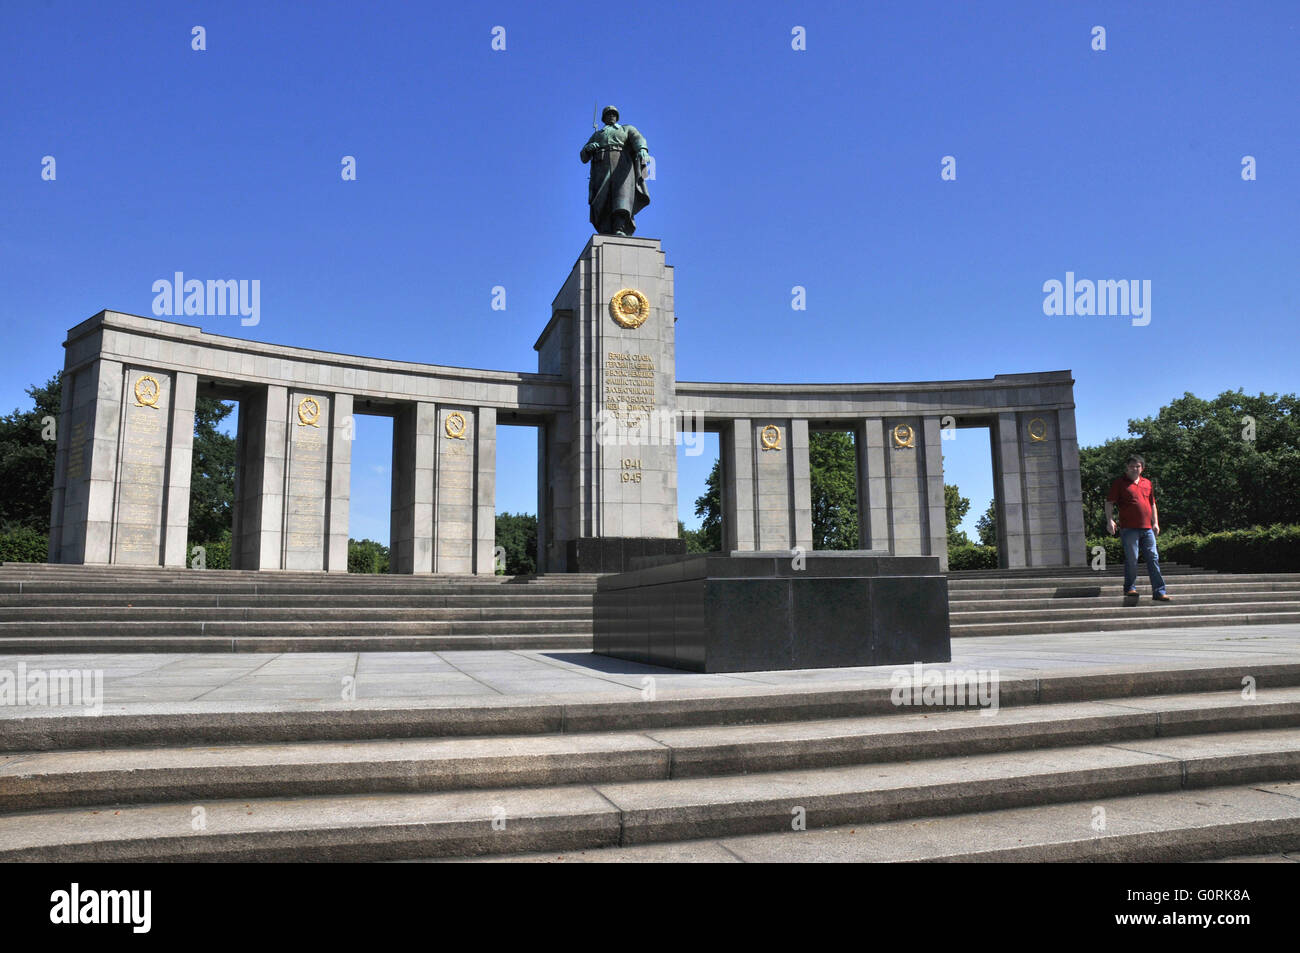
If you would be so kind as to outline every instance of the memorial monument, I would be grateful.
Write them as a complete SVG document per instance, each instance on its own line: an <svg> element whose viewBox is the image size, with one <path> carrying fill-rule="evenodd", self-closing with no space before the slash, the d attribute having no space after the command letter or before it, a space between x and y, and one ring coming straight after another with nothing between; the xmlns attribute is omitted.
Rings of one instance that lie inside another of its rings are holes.
<svg viewBox="0 0 1300 953"><path fill-rule="evenodd" d="M721 435L724 549L729 553L812 552L809 431L828 428L853 431L858 453L859 536L865 557L926 557L936 574L947 568L940 424L989 427L992 442L999 557L1006 568L1083 565L1083 525L1071 374L1067 370L940 382L864 384L683 383L676 378L673 270L658 239L637 238L635 216L647 207L645 138L610 106L579 155L591 168L587 197L594 233L563 280L539 338L537 372L493 371L360 357L226 337L181 324L105 310L68 331L52 508L51 562L184 566L195 398L200 395L240 401L232 555L235 568L346 572L353 414L393 417L392 571L402 573L493 574L497 422L538 428L538 570L616 572L677 556L677 431L702 428ZM707 578L720 563L695 567Z"/></svg>

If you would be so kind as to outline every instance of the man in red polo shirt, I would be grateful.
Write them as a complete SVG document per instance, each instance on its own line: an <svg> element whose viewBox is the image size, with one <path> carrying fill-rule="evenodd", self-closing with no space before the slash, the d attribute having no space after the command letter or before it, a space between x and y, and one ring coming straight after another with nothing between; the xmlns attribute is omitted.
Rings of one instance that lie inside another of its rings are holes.
<svg viewBox="0 0 1300 953"><path fill-rule="evenodd" d="M1116 534L1117 527L1113 509L1117 504L1120 512L1118 525L1125 555L1125 596L1137 597L1136 583L1139 546L1146 562L1154 599L1158 601L1170 601L1160 569L1155 537L1159 532L1158 513L1151 482L1143 477L1144 460L1135 454L1127 459L1124 477L1117 478L1110 487L1105 506L1108 534Z"/></svg>

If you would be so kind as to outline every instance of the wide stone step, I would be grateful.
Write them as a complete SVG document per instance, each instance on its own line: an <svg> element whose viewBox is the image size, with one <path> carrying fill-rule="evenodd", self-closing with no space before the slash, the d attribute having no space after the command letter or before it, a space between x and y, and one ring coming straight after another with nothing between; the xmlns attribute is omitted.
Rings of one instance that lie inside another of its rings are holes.
<svg viewBox="0 0 1300 953"><path fill-rule="evenodd" d="M1158 617L1175 619L1205 615L1224 615L1236 612L1246 614L1300 612L1300 600L1274 601L1256 601L1206 602L1179 600L1168 603L1159 602L1147 597L1129 605L1110 603L1082 606L1070 604L1033 609L1024 609L1018 606L983 610L965 610L951 613L953 623L1014 622L1039 620L1046 622L1061 620Z"/></svg>
<svg viewBox="0 0 1300 953"><path fill-rule="evenodd" d="M1061 599L950 600L950 613L975 614L987 612L1026 611L1048 612L1133 607L1125 604L1123 593L1112 592L1100 597L1072 599ZM1175 593L1170 593L1175 602L1158 604L1170 609L1176 606L1183 606L1279 603L1300 606L1300 589L1294 592L1264 591L1190 592L1181 588ZM1139 604L1144 607L1156 604L1147 591L1140 599Z"/></svg>
<svg viewBox="0 0 1300 953"><path fill-rule="evenodd" d="M213 744L424 738L634 731L785 723L879 716L910 717L916 708L898 705L894 688L835 685L794 691L750 688L645 700L640 698L576 700L545 697L461 698L406 704L392 702L310 705L288 709L272 705L229 705L218 708L202 703L170 703L85 714L72 708L45 714L12 706L0 708L0 751L21 751ZM1258 663L1246 665L1130 670L1045 677L999 678L999 719L1018 707L1110 700L1129 707L1129 697L1215 694L1215 704L1239 694L1247 677L1260 693L1300 688L1300 663ZM942 710L974 708L976 699L958 705L955 693L951 705L928 706L920 713L928 719ZM977 715L979 725L997 720ZM59 664L75 667L65 656Z"/></svg>
<svg viewBox="0 0 1300 953"><path fill-rule="evenodd" d="M368 652L560 649L572 651L592 649L593 638L590 632L536 633L501 635L358 635L354 634L219 636L116 636L0 637L0 655L91 653L203 653ZM286 623L258 623L257 625L282 625Z"/></svg>
<svg viewBox="0 0 1300 953"><path fill-rule="evenodd" d="M120 607L131 606L203 609L214 607L248 608L270 606L286 608L298 607L383 609L388 608L473 609L528 612L535 608L583 609L589 614L593 604L592 596L532 592L497 600L491 595L408 595L404 594L362 595L337 594L264 596L233 594L164 594L123 591L114 593L26 594L0 594L0 607Z"/></svg>
<svg viewBox="0 0 1300 953"><path fill-rule="evenodd" d="M463 789L709 776L932 758L1214 732L1300 726L1300 688L1264 690L1248 701L1239 692L1129 698L1118 701L1032 706L985 713L966 711L933 712L761 725L559 735L183 747L14 753L0 758L0 811L117 803Z"/></svg>
<svg viewBox="0 0 1300 953"><path fill-rule="evenodd" d="M67 808L0 815L0 861L227 860L362 860L573 849L785 831L798 821L810 829L1191 789L1291 781L1300 778L1300 729L1275 729L937 759L716 777L429 793L315 796L286 799L228 799L99 809Z"/></svg>
<svg viewBox="0 0 1300 953"><path fill-rule="evenodd" d="M240 638L300 636L439 635L510 635L591 632L591 618L537 618L525 620L493 620L461 619L434 621L423 619L423 610L405 610L416 614L412 621L326 617L319 620L249 621L154 621L137 619L33 622L0 621L0 638L40 636L54 638L95 636L208 636Z"/></svg>
<svg viewBox="0 0 1300 953"><path fill-rule="evenodd" d="M1123 570L1110 573L1081 574L1069 577L1045 576L1010 578L992 578L984 580L964 579L950 573L948 580L950 593L1002 589L1013 591L1028 589L1085 589L1091 586L1112 587L1123 585ZM1300 582L1300 574L1293 573L1189 574L1170 574L1165 576L1176 581L1176 585L1241 584L1247 582L1286 583ZM1139 567L1139 584L1148 582L1144 567Z"/></svg>
<svg viewBox="0 0 1300 953"><path fill-rule="evenodd" d="M88 607L62 607L46 606L0 607L0 634L4 634L3 623L76 623L84 625L125 621L136 623L182 622L188 625L212 626L224 622L279 622L346 623L377 624L384 623L513 621L527 631L540 622L558 620L583 621L589 627L592 622L591 606L558 607L544 606L479 606L450 608L422 607L417 608L329 606L309 605L289 608L263 604L246 607L106 606Z"/></svg>
<svg viewBox="0 0 1300 953"><path fill-rule="evenodd" d="M473 862L568 863L724 863L1093 862L1164 863L1219 859L1250 859L1300 849L1300 781L1244 786L1232 786L1047 805L947 816L851 825L812 830L577 851L474 857Z"/></svg>
<svg viewBox="0 0 1300 953"><path fill-rule="evenodd" d="M457 596L474 595L480 598L535 598L540 594L591 595L594 589L582 586L549 585L545 586L474 586L439 584L410 585L398 587L364 585L336 586L324 582L302 583L194 583L182 580L172 584L131 582L123 585L99 582L73 585L47 581L24 582L0 581L0 593L118 593L124 591L153 594L185 593L201 595L208 594L242 594L275 597L283 595L394 595Z"/></svg>
<svg viewBox="0 0 1300 953"><path fill-rule="evenodd" d="M978 636L1010 636L1026 634L1043 634L1155 629L1174 627L1269 625L1300 622L1300 611L1293 606L1288 609L1274 612L1252 610L1248 612L1238 611L1226 614L1196 614L1162 618L1159 613L1136 613L1131 616L1118 618L1085 616L1063 621L1048 621L1044 620L989 623L967 623L962 620L954 620L950 627L950 634L952 638Z"/></svg>
<svg viewBox="0 0 1300 953"><path fill-rule="evenodd" d="M950 606L978 609L1005 604L1011 606L1114 604L1124 598L1122 587L1092 588L1086 589L1062 590L1039 589L1016 592L999 591L950 593ZM1277 599L1294 599L1300 602L1300 584L1278 584L1248 583L1237 586L1219 585L1200 587L1179 586L1170 588L1170 594L1180 600L1209 598L1220 596L1227 600L1239 596L1265 596ZM1150 597L1150 587L1144 586L1142 592L1145 599ZM0 604L4 604L4 597L0 595Z"/></svg>

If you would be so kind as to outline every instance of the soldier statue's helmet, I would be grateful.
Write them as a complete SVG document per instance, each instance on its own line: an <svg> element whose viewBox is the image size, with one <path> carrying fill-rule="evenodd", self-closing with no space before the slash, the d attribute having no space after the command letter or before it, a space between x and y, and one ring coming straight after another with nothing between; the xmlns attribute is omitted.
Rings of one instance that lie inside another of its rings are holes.
<svg viewBox="0 0 1300 953"><path fill-rule="evenodd" d="M612 113L613 121L617 122L619 118L619 110L614 105L607 105L602 111L601 115L602 121L607 122L611 120L609 118Z"/></svg>

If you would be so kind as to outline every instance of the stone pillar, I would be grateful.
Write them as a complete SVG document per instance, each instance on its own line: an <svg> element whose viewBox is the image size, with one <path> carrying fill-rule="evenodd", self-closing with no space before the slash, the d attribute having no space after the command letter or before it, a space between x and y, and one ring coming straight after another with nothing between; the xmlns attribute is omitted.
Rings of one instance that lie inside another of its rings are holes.
<svg viewBox="0 0 1300 953"><path fill-rule="evenodd" d="M99 359L76 371L71 386L71 399L61 406L58 441L67 441L60 527L58 561L66 563L107 564L112 560L122 393L125 370L120 362Z"/></svg>
<svg viewBox="0 0 1300 953"><path fill-rule="evenodd" d="M677 531L675 340L672 272L657 240L597 234L590 239L552 306L553 318L536 345L540 369L548 373L566 367L573 387L572 425L567 435L558 427L548 455L553 468L563 468L568 476L557 480L557 492L568 482L568 502L555 505L556 549L563 545L565 567L571 571L619 571L635 556L685 552Z"/></svg>
<svg viewBox="0 0 1300 953"><path fill-rule="evenodd" d="M184 567L186 563L190 499L197 376L191 373L176 373L174 377L173 397L170 409L170 438L163 519L163 541L162 564L166 566Z"/></svg>
<svg viewBox="0 0 1300 953"><path fill-rule="evenodd" d="M428 401L403 407L394 417L390 541L390 571L394 573L431 573L433 569L433 519L436 405Z"/></svg>
<svg viewBox="0 0 1300 953"><path fill-rule="evenodd" d="M52 491L49 546L47 560L51 563L63 562L63 527L68 477L68 461L71 438L71 427L75 374L65 370L61 388L61 410L56 430L55 476ZM84 441L79 444L81 454L84 455Z"/></svg>
<svg viewBox="0 0 1300 953"><path fill-rule="evenodd" d="M325 569L330 572L347 572L350 507L350 488L351 450L355 434L355 421L353 415L354 398L351 394L332 394L331 407L330 447L326 496L326 534Z"/></svg>
<svg viewBox="0 0 1300 953"><path fill-rule="evenodd" d="M943 517L942 467L939 440L939 418L892 417L884 419L884 431L891 552L895 555L934 555L940 558L942 569L946 570L946 523Z"/></svg>
<svg viewBox="0 0 1300 953"><path fill-rule="evenodd" d="M751 422L751 438L754 451L755 495L757 509L755 548L760 551L790 550L798 546L811 549L811 521L810 478L808 472L808 422L785 419L758 419ZM798 488L796 477L801 459L803 482ZM800 495L805 505L799 509Z"/></svg>
<svg viewBox="0 0 1300 953"><path fill-rule="evenodd" d="M121 363L98 360L74 372L65 371L61 408L56 435L56 474L52 504L50 561L68 563L108 563L111 544L112 486L92 479L93 463L99 455L99 473L115 473L120 406ZM90 517L93 502L97 518L93 526ZM101 379L105 384L102 400L100 393Z"/></svg>
<svg viewBox="0 0 1300 953"><path fill-rule="evenodd" d="M326 568L327 502L329 495L330 445L333 400L323 393L294 390L289 393L288 441L284 490L284 532L281 568L302 571L318 571Z"/></svg>
<svg viewBox="0 0 1300 953"><path fill-rule="evenodd" d="M859 421L856 432L858 468L859 544L863 550L891 552L891 538L889 512L888 479L885 463L885 437L883 421L877 417Z"/></svg>
<svg viewBox="0 0 1300 953"><path fill-rule="evenodd" d="M481 406L475 413L477 425L474 432L475 468L474 493L474 558L472 572L481 575L493 575L495 571L495 503L496 443L497 417L495 408Z"/></svg>
<svg viewBox="0 0 1300 953"><path fill-rule="evenodd" d="M725 552L756 550L755 531L756 523L753 421L745 418L733 421L721 440L722 464L723 547Z"/></svg>
<svg viewBox="0 0 1300 953"><path fill-rule="evenodd" d="M1057 412L1059 432L1060 460L1062 484L1062 507L1064 511L1067 565L1082 566L1087 564L1086 539L1087 528L1084 523L1079 462L1079 455L1074 408L1070 407Z"/></svg>
<svg viewBox="0 0 1300 953"><path fill-rule="evenodd" d="M928 554L939 558L941 571L948 571L947 529L942 454L942 440L939 416L926 416L923 422L926 505L928 509Z"/></svg>
<svg viewBox="0 0 1300 953"><path fill-rule="evenodd" d="M813 549L809 428L807 420L795 419L790 421L790 469L793 506L792 510L794 545L808 551Z"/></svg>
<svg viewBox="0 0 1300 953"><path fill-rule="evenodd" d="M1063 442L1060 414L1056 411L1018 412L1017 420L1023 487L1027 565L1034 567L1083 565L1085 555L1083 543L1070 546L1071 529L1067 513L1073 506L1067 507L1064 456L1069 452ZM1082 535L1082 507L1080 501L1077 505L1078 519L1073 531ZM1075 455L1075 472L1077 476L1077 443L1073 436L1073 420L1070 421L1071 446Z"/></svg>
<svg viewBox="0 0 1300 953"><path fill-rule="evenodd" d="M473 572L475 499L475 449L478 431L476 416L472 410L438 405L435 437L437 449L434 475L433 572L464 574Z"/></svg>
<svg viewBox="0 0 1300 953"><path fill-rule="evenodd" d="M232 535L232 566L239 569L281 569L284 545L286 466L286 449L288 445L289 392L285 386L269 385L253 390L240 401L238 432L239 476Z"/></svg>
<svg viewBox="0 0 1300 953"><path fill-rule="evenodd" d="M496 409L422 402L403 408L395 417L390 563L393 573L494 573L495 525L495 469Z"/></svg>
<svg viewBox="0 0 1300 953"><path fill-rule="evenodd" d="M1022 480L1017 413L999 413L990 431L994 476L998 540L999 566L1003 568L1022 568L1027 566L1027 545L1022 490Z"/></svg>

